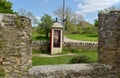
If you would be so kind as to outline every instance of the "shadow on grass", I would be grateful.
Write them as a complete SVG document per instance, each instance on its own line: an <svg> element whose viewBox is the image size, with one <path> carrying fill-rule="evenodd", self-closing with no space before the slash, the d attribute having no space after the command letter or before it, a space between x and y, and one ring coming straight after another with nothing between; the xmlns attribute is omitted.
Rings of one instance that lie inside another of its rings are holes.
<svg viewBox="0 0 120 78"><path fill-rule="evenodd" d="M96 34L91 34L87 35L87 37L98 37L98 35Z"/></svg>
<svg viewBox="0 0 120 78"><path fill-rule="evenodd" d="M34 50L31 52L34 54L46 54L50 55L50 52L46 51Z"/></svg>

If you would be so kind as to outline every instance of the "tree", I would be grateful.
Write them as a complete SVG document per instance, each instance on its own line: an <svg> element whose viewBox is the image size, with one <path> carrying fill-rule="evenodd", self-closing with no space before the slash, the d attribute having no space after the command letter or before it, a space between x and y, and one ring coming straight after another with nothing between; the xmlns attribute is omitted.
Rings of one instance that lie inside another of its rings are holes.
<svg viewBox="0 0 120 78"><path fill-rule="evenodd" d="M22 16L24 16L30 18L33 24L37 24L38 22L37 18L32 14L33 13L25 10L26 9L21 8L20 10L19 8L18 14Z"/></svg>
<svg viewBox="0 0 120 78"><path fill-rule="evenodd" d="M98 27L98 19L95 19L94 22L94 26L97 27Z"/></svg>
<svg viewBox="0 0 120 78"><path fill-rule="evenodd" d="M61 7L57 9L54 11L54 14L59 18L62 23L63 19L63 8ZM68 7L66 7L65 12L65 16L68 21L71 17L72 15L72 12L70 8Z"/></svg>
<svg viewBox="0 0 120 78"><path fill-rule="evenodd" d="M12 8L12 3L6 0L0 0L0 13L8 13L12 14L15 13Z"/></svg>
<svg viewBox="0 0 120 78"><path fill-rule="evenodd" d="M77 13L73 13L72 16L71 20L73 23L77 25L78 24L85 19L83 17L82 15Z"/></svg>
<svg viewBox="0 0 120 78"><path fill-rule="evenodd" d="M83 16L79 14L75 13L72 12L71 8L68 7L66 7L66 9L65 9L65 21L64 21L65 29L66 31L69 31L73 26L77 25L81 21L83 20ZM61 23L63 21L63 8L61 7L55 10L54 13L60 20ZM74 25L72 26L72 25ZM71 27L70 27L71 26ZM69 28L70 28L70 29Z"/></svg>
<svg viewBox="0 0 120 78"><path fill-rule="evenodd" d="M67 7L66 6L64 17L65 17L63 21L63 7L61 7L57 9L54 11L54 13L57 17L58 18L59 18L61 23L62 22L64 21L64 29L67 30L68 30L70 24L68 23L72 22L70 20L72 16L72 12L71 8Z"/></svg>
<svg viewBox="0 0 120 78"><path fill-rule="evenodd" d="M39 25L40 27L41 25L46 35L46 38L48 38L48 35L50 31L53 24L53 20L52 20L51 16L50 16L47 14L45 14L41 19L41 23Z"/></svg>

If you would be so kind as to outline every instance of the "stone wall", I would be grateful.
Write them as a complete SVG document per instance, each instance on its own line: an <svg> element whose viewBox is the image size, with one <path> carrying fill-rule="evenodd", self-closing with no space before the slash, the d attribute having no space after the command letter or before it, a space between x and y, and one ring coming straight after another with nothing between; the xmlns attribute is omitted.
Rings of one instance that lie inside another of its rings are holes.
<svg viewBox="0 0 120 78"><path fill-rule="evenodd" d="M67 49L72 49L85 50L97 51L98 45L98 43L96 42L86 42L88 43L82 42L64 42L64 48ZM50 46L50 43L46 41L33 41L32 44L32 50L35 51L49 52L50 48L49 50Z"/></svg>
<svg viewBox="0 0 120 78"><path fill-rule="evenodd" d="M86 42L79 42L81 43L77 42L64 42L64 48L67 49L72 49L85 50L97 51L98 45L98 43L96 42L90 42L84 43Z"/></svg>
<svg viewBox="0 0 120 78"><path fill-rule="evenodd" d="M35 51L45 52L49 52L50 45L49 41L32 41L32 50Z"/></svg>
<svg viewBox="0 0 120 78"><path fill-rule="evenodd" d="M99 61L100 63L109 64L113 66L114 66L114 70L116 70L119 72L117 73L119 76L120 78L120 11L111 11L110 13L104 14L99 14Z"/></svg>
<svg viewBox="0 0 120 78"><path fill-rule="evenodd" d="M103 64L99 64L95 63L96 64L79 64L63 65L57 65L41 66L36 66L29 70L29 77L27 78L118 78L120 77L116 76L115 71L111 70L113 69L112 66Z"/></svg>
<svg viewBox="0 0 120 78"><path fill-rule="evenodd" d="M120 57L120 11L111 11L110 13L106 14L99 14L99 26L100 24L99 29L99 62L102 63L111 64L111 65L119 67L120 65L120 59L119 61Z"/></svg>
<svg viewBox="0 0 120 78"><path fill-rule="evenodd" d="M18 16L13 14L0 14L0 68L3 69L4 73L5 76L8 77L10 76L11 78L14 77L18 78L20 76L24 74L27 74L28 69L31 68L32 64L32 55L31 42L30 37L31 39L31 34L32 30L31 23L30 19L27 18L22 16ZM4 75L3 74L2 70L0 73L0 76Z"/></svg>

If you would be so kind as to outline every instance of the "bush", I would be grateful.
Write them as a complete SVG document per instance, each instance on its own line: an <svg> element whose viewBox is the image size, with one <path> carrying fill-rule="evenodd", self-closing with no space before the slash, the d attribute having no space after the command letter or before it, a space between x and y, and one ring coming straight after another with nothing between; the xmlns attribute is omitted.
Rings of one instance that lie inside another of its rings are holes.
<svg viewBox="0 0 120 78"><path fill-rule="evenodd" d="M87 34L94 34L98 33L98 29L94 26L85 26L87 27L74 26L74 28L69 31L65 32L68 34L84 34L82 33ZM72 31L71 32L71 30L72 30Z"/></svg>
<svg viewBox="0 0 120 78"><path fill-rule="evenodd" d="M72 57L74 58L71 60L71 63L90 63L90 57L83 55L79 56Z"/></svg>
<svg viewBox="0 0 120 78"><path fill-rule="evenodd" d="M96 27L92 26L89 26L82 28L83 32L82 30L82 35L83 33L88 34L94 34L98 33L98 31Z"/></svg>

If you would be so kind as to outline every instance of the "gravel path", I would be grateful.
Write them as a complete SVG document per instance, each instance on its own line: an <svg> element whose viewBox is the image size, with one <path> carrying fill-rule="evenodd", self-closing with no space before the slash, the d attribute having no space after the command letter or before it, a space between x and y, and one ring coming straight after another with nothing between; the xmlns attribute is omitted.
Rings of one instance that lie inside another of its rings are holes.
<svg viewBox="0 0 120 78"><path fill-rule="evenodd" d="M34 56L45 57L53 57L66 56L74 56L79 54L67 53L67 54L63 54L55 55L43 54L34 54Z"/></svg>

